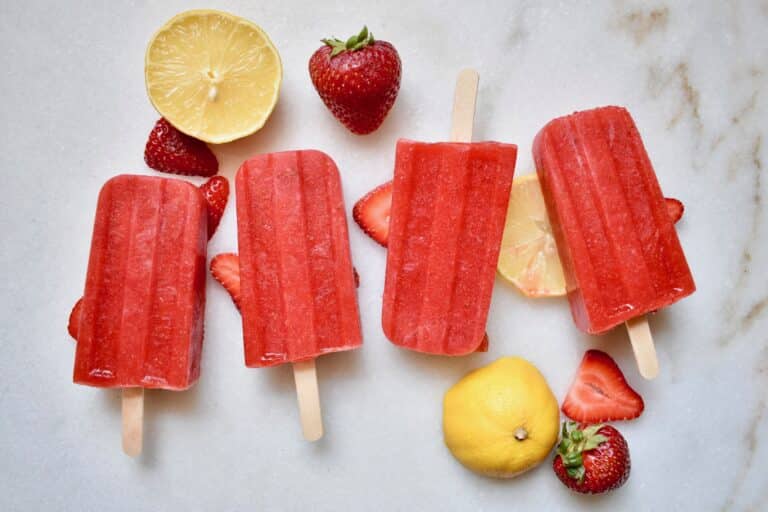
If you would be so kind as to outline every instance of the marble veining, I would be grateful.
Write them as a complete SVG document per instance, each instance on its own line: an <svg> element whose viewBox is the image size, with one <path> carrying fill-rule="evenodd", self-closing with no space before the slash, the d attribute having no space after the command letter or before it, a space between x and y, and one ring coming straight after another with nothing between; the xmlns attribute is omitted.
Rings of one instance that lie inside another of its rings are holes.
<svg viewBox="0 0 768 512"><path fill-rule="evenodd" d="M747 451L738 474L733 483L732 489L725 501L721 511L733 510L741 497L743 487L751 471L763 471L762 467L755 468L755 464L760 447L761 435L764 431L764 423L768 406L768 392L760 398L750 419L744 437ZM768 384L768 347L764 347L755 369L757 381L762 384ZM755 498L747 503L743 510L756 511L761 511L768 499L768 487L762 486L756 494Z"/></svg>
<svg viewBox="0 0 768 512"><path fill-rule="evenodd" d="M639 45L643 43L650 33L657 31L663 31L667 28L669 17L669 7L659 7L647 11L641 10L632 10L620 16L616 25L620 29L629 33L633 36L635 43Z"/></svg>
<svg viewBox="0 0 768 512"><path fill-rule="evenodd" d="M764 218L764 202L762 190L762 162L760 156L762 144L762 135L758 135L754 141L751 153L751 163L754 169L751 200L752 204L752 214L750 220L750 228L747 240L742 250L735 285L726 298L724 312L729 323L736 325L720 337L720 345L726 345L732 341L736 332L743 332L749 329L756 320L760 318L763 311L768 303L768 294L763 295L743 312L738 311L741 300L740 292L752 275L754 245L758 244Z"/></svg>

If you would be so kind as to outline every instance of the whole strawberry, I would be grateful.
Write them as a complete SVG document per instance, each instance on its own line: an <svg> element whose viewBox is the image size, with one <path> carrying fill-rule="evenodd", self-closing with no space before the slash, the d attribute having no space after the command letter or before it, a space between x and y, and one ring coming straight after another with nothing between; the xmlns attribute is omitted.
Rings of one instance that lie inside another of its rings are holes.
<svg viewBox="0 0 768 512"><path fill-rule="evenodd" d="M325 44L312 55L309 64L309 73L314 86L323 101L337 119L352 132L358 134L367 134L377 129L382 123L392 106L399 91L401 75L401 62L397 51L390 42L374 40L373 33L369 33L367 27L363 27L360 33L344 41L333 38L322 40Z"/></svg>
<svg viewBox="0 0 768 512"><path fill-rule="evenodd" d="M568 487L577 492L587 494L599 494L619 488L625 483L629 476L631 464L627 442L614 427L601 424L583 427L572 421L563 422L562 439L557 448L557 453L553 462L554 471L560 480Z"/></svg>
<svg viewBox="0 0 768 512"><path fill-rule="evenodd" d="M179 131L162 117L156 123L147 140L144 157L147 165L153 169L164 172L182 175L194 175L206 177L215 175L218 171L218 162L215 156L208 146L203 142L187 135Z"/></svg>

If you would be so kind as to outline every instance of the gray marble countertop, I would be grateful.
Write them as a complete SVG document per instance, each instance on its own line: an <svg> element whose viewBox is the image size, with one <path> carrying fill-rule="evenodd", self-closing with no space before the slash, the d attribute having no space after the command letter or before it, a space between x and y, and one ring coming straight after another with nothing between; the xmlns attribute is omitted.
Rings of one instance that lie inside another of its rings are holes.
<svg viewBox="0 0 768 512"><path fill-rule="evenodd" d="M201 2L46 2L32 0L0 4L0 61L2 205L0 343L0 510L542 510L755 511L768 509L768 257L766 202L768 195L768 2L761 0L566 2L509 1L467 2L213 1L208 4L252 19L269 33L282 55L285 74L279 106L265 128L252 137L215 149L226 177L250 154L311 147L330 153L341 170L347 209L370 188L391 177L396 138L438 140L447 138L454 79L461 67L476 67L481 78L474 138L518 143L518 175L532 172L531 141L547 120L572 111L607 104L626 105L635 117L666 195L681 198L687 209L677 228L699 289L694 295L652 317L661 366L660 378L648 383L637 375L624 331L591 338L574 329L565 299L528 301L497 278L488 324L490 352L456 359L423 356L399 350L386 340L379 325L386 253L350 223L352 255L361 277L359 297L365 344L359 351L322 357L318 363L326 428L326 439L314 445L301 440L290 368L255 370L243 367L240 320L225 291L209 278L203 377L190 392L148 392L145 454L136 461L122 455L119 444L119 393L72 385L73 344L65 330L69 309L82 292L97 192L106 179L120 172L152 173L143 163L143 143L157 116L146 98L143 77L144 49L152 33L172 15ZM619 424L631 447L633 473L623 489L601 497L576 497L560 484L546 465L512 481L498 481L476 476L457 463L443 446L440 421L442 393L466 372L503 355L520 355L537 364L561 400L584 351L592 346L610 352L645 399L647 409L638 420ZM374 135L352 136L327 113L308 80L307 61L323 36L352 34L366 23L378 37L395 43L403 61L402 91L388 119ZM208 254L236 250L235 214L230 205Z"/></svg>

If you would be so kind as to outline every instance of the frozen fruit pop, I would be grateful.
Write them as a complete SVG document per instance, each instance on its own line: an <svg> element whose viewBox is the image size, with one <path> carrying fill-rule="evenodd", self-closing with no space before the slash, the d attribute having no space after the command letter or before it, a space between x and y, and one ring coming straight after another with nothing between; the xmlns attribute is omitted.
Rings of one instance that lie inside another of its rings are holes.
<svg viewBox="0 0 768 512"><path fill-rule="evenodd" d="M79 328L74 374L74 382L101 387L137 387L182 390L192 385L199 377L205 297L207 230L205 202L197 188L183 181L156 177L122 175L109 180L103 187L99 197L86 281L82 317Z"/></svg>
<svg viewBox="0 0 768 512"><path fill-rule="evenodd" d="M238 240L241 281L241 306L246 367L260 367L307 362L294 368L304 368L314 373L313 359L323 354L358 348L362 340L340 178L335 163L320 151L302 150L259 155L245 162L237 172L236 184Z"/></svg>
<svg viewBox="0 0 768 512"><path fill-rule="evenodd" d="M494 142L460 143L427 143L401 140L397 143L382 321L384 332L394 344L420 352L448 355L461 355L474 352L483 340L517 152L516 146Z"/></svg>
<svg viewBox="0 0 768 512"><path fill-rule="evenodd" d="M516 156L517 146L491 142L471 143L479 75L472 69L463 69L457 77L452 116L450 143L431 144L402 140L397 144L382 317L383 331L394 344L420 352L448 355L460 355L487 350L487 338L484 333Z"/></svg>
<svg viewBox="0 0 768 512"><path fill-rule="evenodd" d="M246 367L261 367L311 359L326 353L353 349L361 345L361 335L343 199L338 171L333 161L321 151L304 150L259 155L245 162L236 175L239 262L241 267L241 295Z"/></svg>
<svg viewBox="0 0 768 512"><path fill-rule="evenodd" d="M99 196L80 320L74 370L74 382L99 387L186 389L196 381L200 372L205 296L207 232L206 205L198 189L184 181L155 177L123 175L110 179L103 187Z"/></svg>
<svg viewBox="0 0 768 512"><path fill-rule="evenodd" d="M583 331L596 334L602 333L617 325L669 305L694 292L695 285L654 171L634 122L626 108L610 106L576 113L550 121L536 136L533 148L534 159L565 274L571 311L576 324Z"/></svg>

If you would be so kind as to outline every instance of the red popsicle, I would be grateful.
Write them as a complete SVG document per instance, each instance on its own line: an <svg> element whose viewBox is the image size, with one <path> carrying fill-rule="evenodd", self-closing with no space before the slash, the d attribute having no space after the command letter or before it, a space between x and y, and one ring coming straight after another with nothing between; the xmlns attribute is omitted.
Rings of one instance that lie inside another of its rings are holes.
<svg viewBox="0 0 768 512"><path fill-rule="evenodd" d="M483 339L515 163L517 147L513 145L494 142L462 143L428 143L400 140L397 145L383 312L384 334L396 345L422 352L447 355L463 355L475 351Z"/></svg>
<svg viewBox="0 0 768 512"><path fill-rule="evenodd" d="M241 277L241 304L246 366L258 367L307 362L294 368L307 370L310 381L314 379L314 358L322 354L358 348L362 340L340 178L334 162L321 151L304 150L259 155L245 162L238 171L236 181L239 256ZM308 436L322 435L321 431Z"/></svg>
<svg viewBox="0 0 768 512"><path fill-rule="evenodd" d="M99 196L79 328L74 370L74 382L100 387L186 389L199 378L205 299L207 226L205 201L197 188L183 181L157 177L122 175L111 179L103 187Z"/></svg>
<svg viewBox="0 0 768 512"><path fill-rule="evenodd" d="M620 107L604 107L572 114L553 120L541 130L534 141L533 155L564 270L571 309L576 325L585 332L599 334L617 325L669 305L694 292L695 285L654 171L634 122L627 110Z"/></svg>

